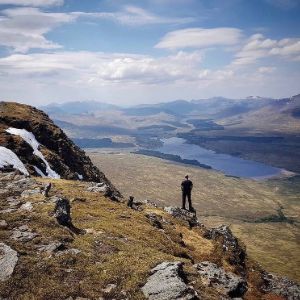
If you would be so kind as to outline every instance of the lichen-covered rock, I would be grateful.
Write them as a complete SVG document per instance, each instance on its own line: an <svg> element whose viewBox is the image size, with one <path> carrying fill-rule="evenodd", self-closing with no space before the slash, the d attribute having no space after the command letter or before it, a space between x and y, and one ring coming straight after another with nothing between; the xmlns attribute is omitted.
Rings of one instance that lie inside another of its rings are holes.
<svg viewBox="0 0 300 300"><path fill-rule="evenodd" d="M200 226L200 224L198 220L195 212L191 212L184 209L182 209L178 207L174 207L170 206L171 207L165 207L164 210L168 213L172 215L174 217L182 220L188 222L189 226L191 227Z"/></svg>
<svg viewBox="0 0 300 300"><path fill-rule="evenodd" d="M234 298L238 297L242 297L247 290L247 282L241 277L231 272L227 272L222 268L218 267L216 264L207 261L194 265L195 269L196 268L202 279L202 282L207 286L211 286L217 289L220 293L228 296Z"/></svg>
<svg viewBox="0 0 300 300"><path fill-rule="evenodd" d="M7 245L3 243L0 243L0 281L4 281L8 279L11 276L18 261L18 256L17 252Z"/></svg>
<svg viewBox="0 0 300 300"><path fill-rule="evenodd" d="M264 272L263 273L263 277L264 283L263 290L266 292L270 292L284 297L289 300L296 300L300 299L300 287L297 283L292 281L287 278L283 277L280 277L270 273Z"/></svg>
<svg viewBox="0 0 300 300"><path fill-rule="evenodd" d="M13 233L12 231L11 239L23 242L27 242L33 240L36 236L37 238L38 234L34 232L26 225L23 225L17 228L14 228Z"/></svg>
<svg viewBox="0 0 300 300"><path fill-rule="evenodd" d="M162 216L156 214L152 212L150 212L145 215L148 219L151 225L159 229L163 229L163 227L162 223L164 223L165 222L162 217Z"/></svg>
<svg viewBox="0 0 300 300"><path fill-rule="evenodd" d="M183 277L183 268L182 270L183 262L163 262L151 270L151 274L146 283L142 288L142 290L147 299L154 300L171 300L180 299L182 300L197 299L195 291L184 282Z"/></svg>
<svg viewBox="0 0 300 300"><path fill-rule="evenodd" d="M206 230L205 237L209 239L213 239L215 240L219 238L223 239L222 240L222 243L223 251L228 253L229 259L229 263L233 265L240 266L240 270L243 274L244 266L245 266L246 252L245 247L239 243L238 239L235 237L229 227L225 225L224 225L219 226L219 227Z"/></svg>

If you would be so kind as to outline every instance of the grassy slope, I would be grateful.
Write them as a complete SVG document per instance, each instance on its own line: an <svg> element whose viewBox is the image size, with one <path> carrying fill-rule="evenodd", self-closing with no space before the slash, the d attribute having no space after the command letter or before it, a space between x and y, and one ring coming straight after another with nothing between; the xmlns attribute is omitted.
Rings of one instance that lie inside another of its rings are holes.
<svg viewBox="0 0 300 300"><path fill-rule="evenodd" d="M180 205L180 182L186 173L190 174L195 186L193 193L194 205L202 222L213 227L221 223L231 224L232 230L241 238L248 248L249 254L256 259L267 269L300 281L299 266L299 226L300 218L299 191L292 191L290 186L286 192L280 180L270 183L239 179L227 177L220 173L216 172L168 162L160 159L131 154L105 154L99 155L92 151L89 155L95 164L100 167L126 196L132 194L138 198L155 200L162 205ZM285 215L298 222L293 225L285 223L252 223L262 218L277 214L277 209L282 206Z"/></svg>
<svg viewBox="0 0 300 300"><path fill-rule="evenodd" d="M55 219L49 215L54 207L53 203L45 202L45 198L40 194L29 197L34 206L34 212L22 212L6 213L1 215L9 225L9 229L26 224L40 236L29 242L23 243L9 239L10 231L6 230L0 230L0 240L5 241L20 254L18 263L10 280L0 284L1 295L13 299L65 299L70 296L75 297L79 296L94 299L104 294L102 290L109 284L115 283L118 287L109 294L105 294L106 299L123 299L120 292L125 292L130 299L145 299L139 290L147 278L150 269L163 261L176 261L180 260L186 262L186 271L191 270L192 262L182 257L193 257L195 263L204 260L210 260L220 264L224 263L226 269L230 268L223 259L221 247L202 237L201 229L190 229L183 223L173 218L161 210L153 208L140 212L128 209L126 205L110 201L98 193L85 192L86 184L74 181L42 179L38 178L38 182L45 183L51 181L54 186L49 195L62 195L71 199L75 197L85 198L86 202L76 201L72 203L72 217L75 226L84 229L90 229L88 234L75 236L66 229L56 223ZM78 249L82 252L76 255L72 254L51 255L44 253L39 253L36 249L38 245L47 244L54 241L60 241L65 243L67 247ZM151 211L161 215L170 223L164 225L164 232L152 226L144 214ZM196 284L206 296L202 299L215 299L214 292L198 283L193 272L189 275L191 280L196 280ZM6 208L4 196L0 201L1 208ZM255 299L255 293L250 292L247 299ZM182 238L186 245L182 245Z"/></svg>

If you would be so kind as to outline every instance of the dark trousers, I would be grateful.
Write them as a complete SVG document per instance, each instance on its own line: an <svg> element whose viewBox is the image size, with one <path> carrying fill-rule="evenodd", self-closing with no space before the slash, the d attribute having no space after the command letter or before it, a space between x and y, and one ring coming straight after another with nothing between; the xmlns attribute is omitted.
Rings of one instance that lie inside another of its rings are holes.
<svg viewBox="0 0 300 300"><path fill-rule="evenodd" d="M191 195L191 191L183 191L182 194L182 208L185 208L186 204L186 197L188 200L189 206L189 210L193 209L192 208Z"/></svg>

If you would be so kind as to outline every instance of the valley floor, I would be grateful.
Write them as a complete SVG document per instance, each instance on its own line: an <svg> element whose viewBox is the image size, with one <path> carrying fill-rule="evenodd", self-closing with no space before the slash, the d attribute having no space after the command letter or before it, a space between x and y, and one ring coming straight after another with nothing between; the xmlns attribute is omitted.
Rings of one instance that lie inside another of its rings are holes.
<svg viewBox="0 0 300 300"><path fill-rule="evenodd" d="M132 195L141 200L146 199L154 201L163 206L172 205L181 206L180 184L185 175L189 174L194 183L193 198L193 204L197 211L198 218L207 226L216 226L220 224L228 224L236 235L246 244L249 254L269 271L284 275L300 282L300 252L299 247L300 235L299 231L300 225L300 202L299 179L292 181L290 179L266 181L258 181L234 178L226 176L218 172L171 162L156 158L129 153L101 153L94 150L87 153L94 163L103 170L115 185L126 197Z"/></svg>

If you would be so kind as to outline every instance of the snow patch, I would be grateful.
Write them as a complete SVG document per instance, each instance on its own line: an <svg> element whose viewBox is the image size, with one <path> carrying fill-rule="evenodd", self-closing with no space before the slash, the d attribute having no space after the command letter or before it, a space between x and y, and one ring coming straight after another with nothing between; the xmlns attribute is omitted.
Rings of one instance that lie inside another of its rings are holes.
<svg viewBox="0 0 300 300"><path fill-rule="evenodd" d="M82 175L77 173L77 175L79 179L79 180L83 180L83 176Z"/></svg>
<svg viewBox="0 0 300 300"><path fill-rule="evenodd" d="M14 152L7 148L2 146L0 146L0 168L10 165L13 165L14 168L17 169L26 175L30 175L29 174L23 163Z"/></svg>
<svg viewBox="0 0 300 300"><path fill-rule="evenodd" d="M44 178L48 177L42 172L43 171L38 168L39 167L34 166L33 167L38 175L39 175L43 178Z"/></svg>
<svg viewBox="0 0 300 300"><path fill-rule="evenodd" d="M5 131L13 135L17 135L23 138L23 140L29 144L32 148L33 149L33 153L37 156L45 163L46 167L46 172L48 176L48 177L53 178L59 179L61 177L53 170L52 170L49 164L43 155L38 149L40 144L32 133L24 129L20 129L11 127Z"/></svg>

